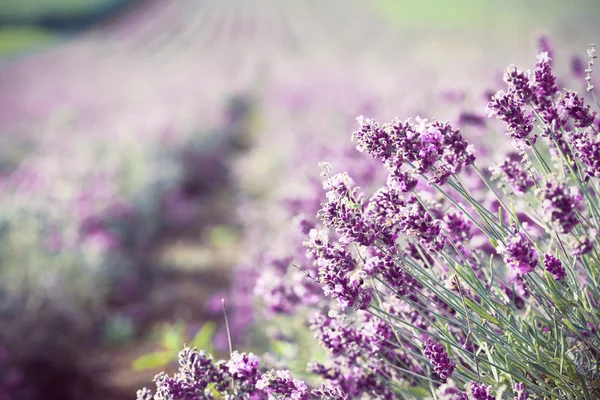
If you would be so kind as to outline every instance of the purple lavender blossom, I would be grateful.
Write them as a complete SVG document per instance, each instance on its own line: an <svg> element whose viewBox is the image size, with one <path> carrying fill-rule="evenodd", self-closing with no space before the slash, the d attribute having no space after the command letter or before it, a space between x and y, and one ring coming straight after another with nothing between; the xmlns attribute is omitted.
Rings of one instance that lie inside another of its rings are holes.
<svg viewBox="0 0 600 400"><path fill-rule="evenodd" d="M600 138L596 135L585 132L575 131L569 134L572 146L573 144L577 158L586 165L587 169L585 171L588 177L593 177L600 178Z"/></svg>
<svg viewBox="0 0 600 400"><path fill-rule="evenodd" d="M147 389L148 388L145 388L138 390L136 394L136 399L139 400L153 400L154 396L151 390Z"/></svg>
<svg viewBox="0 0 600 400"><path fill-rule="evenodd" d="M472 148L465 139L461 132L452 128L448 122L439 122L427 123L427 120L416 118L414 123L409 119L403 121L397 118L382 128L374 121L361 116L357 119L361 128L352 135L357 142L357 150L368 153L374 158L383 162L393 174L401 170L403 166L409 163L414 165L414 174L429 174L431 182L443 185L450 175L461 172L464 167L473 163L475 159Z"/></svg>
<svg viewBox="0 0 600 400"><path fill-rule="evenodd" d="M492 393L492 387L475 381L470 381L467 385L467 389L466 393L462 395L464 400L495 400L496 398Z"/></svg>
<svg viewBox="0 0 600 400"><path fill-rule="evenodd" d="M341 308L352 307L359 309L366 309L372 300L371 290L364 287L364 280L351 274L355 269L357 265L356 261L350 253L344 248L338 245L332 245L324 233L314 230L310 232L310 240L304 243L309 257L313 259L319 268L318 273L318 281L322 285L325 295L331 296L337 300Z"/></svg>
<svg viewBox="0 0 600 400"><path fill-rule="evenodd" d="M329 387L322 383L321 388L315 389L311 392L314 396L316 396L324 400L348 400L350 399L347 393L345 393L341 387Z"/></svg>
<svg viewBox="0 0 600 400"><path fill-rule="evenodd" d="M588 235L579 238L573 241L571 245L571 255L576 256L581 256L586 254L592 251L595 241L597 233L596 229L591 229Z"/></svg>
<svg viewBox="0 0 600 400"><path fill-rule="evenodd" d="M564 94L561 95L557 105L557 109L561 115L570 117L577 128L586 128L592 125L596 115L596 111L592 112L589 105L585 105L584 101L576 92L567 90Z"/></svg>
<svg viewBox="0 0 600 400"><path fill-rule="evenodd" d="M514 388L515 396L512 400L528 400L529 398L529 392L525 387L524 383L520 382L520 383L515 384Z"/></svg>
<svg viewBox="0 0 600 400"><path fill-rule="evenodd" d="M347 242L355 242L367 246L371 245L378 236L378 231L369 219L364 216L362 210L362 195L359 187L353 187L353 181L346 173L335 175L326 179L324 183L324 188L328 190L327 195L328 203L324 203L318 213L318 216L326 226L334 228L339 235ZM328 167L325 174L328 175Z"/></svg>
<svg viewBox="0 0 600 400"><path fill-rule="evenodd" d="M491 167L490 169L494 174L503 176L513 190L517 193L523 194L532 187L533 187L535 183L529 172L525 170L522 163L507 157L504 161L496 166Z"/></svg>
<svg viewBox="0 0 600 400"><path fill-rule="evenodd" d="M508 243L504 249L502 249L502 254L504 258L504 262L516 272L520 274L524 275L532 271L537 265L539 255L530 239L524 234L524 233L520 232L509 239Z"/></svg>
<svg viewBox="0 0 600 400"><path fill-rule="evenodd" d="M472 230L473 224L462 212L454 210L446 214L443 219L450 240L457 243L465 243L469 242L473 238L473 234Z"/></svg>
<svg viewBox="0 0 600 400"><path fill-rule="evenodd" d="M296 400L308 400L310 396L307 386L301 381L294 378L289 371L271 371L261 374L257 357L252 354L234 352L228 361L221 360L216 362L203 351L186 348L179 353L179 372L171 376L161 372L154 378L157 388L155 394L145 388L137 392L137 400L167 399L176 400L214 399L214 390L222 394L228 393L224 398L245 398L259 400L265 400L271 395L283 396L287 399Z"/></svg>
<svg viewBox="0 0 600 400"><path fill-rule="evenodd" d="M186 348L179 353L179 373L171 377L164 373L157 374L154 380L156 387L155 398L176 399L196 399L203 398L209 384L215 384L217 388L222 387L227 378L213 362L212 358L202 351ZM145 388L137 392L137 400L143 400L153 399L152 392Z"/></svg>
<svg viewBox="0 0 600 400"><path fill-rule="evenodd" d="M343 368L338 365L327 367L318 363L311 364L311 371L317 375L329 381L332 387L340 387L342 395L348 397L333 397L338 398L358 399L367 393L370 399L372 397L377 399L392 400L396 398L394 394L388 386L388 385L381 381L380 376L385 373L381 370L368 371L361 367L357 366L352 366L348 368ZM318 391L314 394L318 395L322 393ZM323 393L328 393L329 391Z"/></svg>
<svg viewBox="0 0 600 400"><path fill-rule="evenodd" d="M387 182L387 186L391 188L396 191L405 193L410 192L416 187L418 182L416 178L411 173L407 172L403 172L396 170L388 176Z"/></svg>
<svg viewBox="0 0 600 400"><path fill-rule="evenodd" d="M555 280L563 280L566 276L566 272L564 267L562 263L558 258L553 255L549 254L544 254L544 259L543 263L546 270L549 273L553 276Z"/></svg>
<svg viewBox="0 0 600 400"><path fill-rule="evenodd" d="M379 257L372 257L370 261L375 269L378 271L389 286L398 296L405 296L420 286L416 280L409 274L402 269L399 264L395 261L393 256L385 254Z"/></svg>
<svg viewBox="0 0 600 400"><path fill-rule="evenodd" d="M290 372L286 370L280 370L276 371L270 371L262 375L256 384L256 388L267 392L272 395L279 396L283 396L283 398L293 400L308 400L310 396L308 389L305 383L293 378Z"/></svg>
<svg viewBox="0 0 600 400"><path fill-rule="evenodd" d="M258 379L259 369L259 359L253 353L241 353L234 351L231 355L229 360L226 364L229 373L235 380L242 381L248 385L254 385Z"/></svg>
<svg viewBox="0 0 600 400"><path fill-rule="evenodd" d="M223 384L223 377L220 371L215 367L211 356L204 351L198 351L194 349L184 348L179 354L179 360L180 372L187 377L187 380L194 381L197 390L205 390L209 383L219 383Z"/></svg>
<svg viewBox="0 0 600 400"><path fill-rule="evenodd" d="M367 152L375 159L380 161L385 164L395 157L396 145L394 142L396 138L386 127L382 128L380 127L378 122L372 119L365 118L361 116L362 117L357 118L360 128L359 130L353 133L353 139L356 139L357 143L357 150L361 152Z"/></svg>
<svg viewBox="0 0 600 400"><path fill-rule="evenodd" d="M435 342L431 339L428 339L425 344L424 355L429 361L432 365L436 373L440 378L445 379L449 378L452 374L455 368L455 366L451 361L444 347L440 344Z"/></svg>
<svg viewBox="0 0 600 400"><path fill-rule="evenodd" d="M455 174L461 172L463 167L473 164L475 161L474 148L468 142L462 134L460 130L452 128L448 122L441 123L437 121L430 125L435 129L439 129L444 138L443 142L444 150L442 159L445 163L444 167L446 176L438 175L434 181L436 183L443 184L447 178L447 174Z"/></svg>
<svg viewBox="0 0 600 400"><path fill-rule="evenodd" d="M331 315L317 314L309 321L315 337L324 347L328 351L334 356L343 355L348 362L353 363L357 358L361 356L361 352L368 343L360 332L347 324L339 316Z"/></svg>
<svg viewBox="0 0 600 400"><path fill-rule="evenodd" d="M507 134L510 138L522 140L528 138L533 130L534 117L525 111L520 100L514 92L505 93L504 91L498 91L492 98L488 104L486 110L489 117L495 116L507 124Z"/></svg>
<svg viewBox="0 0 600 400"><path fill-rule="evenodd" d="M525 72L513 65L512 65L505 70L503 79L508 85L509 91L514 97L514 99L518 100L518 104L522 105L525 104L534 98L535 94L535 88L530 76L530 71Z"/></svg>
<svg viewBox="0 0 600 400"><path fill-rule="evenodd" d="M545 187L541 188L538 193L542 201L542 207L546 220L554 225L559 233L568 234L579 222L576 213L577 204L582 200L582 196L577 191L575 187L570 189L562 183L551 180L546 183Z"/></svg>
<svg viewBox="0 0 600 400"><path fill-rule="evenodd" d="M536 67L534 71L534 79L536 87L536 100L539 102L553 97L558 92L558 88L556 84L556 79L552 72L551 65L551 59L547 52L543 51L537 57Z"/></svg>
<svg viewBox="0 0 600 400"><path fill-rule="evenodd" d="M437 398L440 400L461 400L462 396L461 397L461 392L457 387L454 381L448 378L448 381L439 387L436 392Z"/></svg>
<svg viewBox="0 0 600 400"><path fill-rule="evenodd" d="M387 226L391 226L397 223L401 217L402 211L408 204L407 199L396 190L389 186L383 186L375 193L373 195L370 199L365 212L368 217L380 225Z"/></svg>
<svg viewBox="0 0 600 400"><path fill-rule="evenodd" d="M417 238L422 245L428 249L435 252L440 251L444 246L445 242L445 238L441 233L441 221L434 218L418 201L415 197L406 198L396 191L388 187L384 186L375 193L370 200L365 213L368 218L372 220L374 225L378 225L388 229L381 229L380 238L388 240L389 244L393 244L398 233Z"/></svg>

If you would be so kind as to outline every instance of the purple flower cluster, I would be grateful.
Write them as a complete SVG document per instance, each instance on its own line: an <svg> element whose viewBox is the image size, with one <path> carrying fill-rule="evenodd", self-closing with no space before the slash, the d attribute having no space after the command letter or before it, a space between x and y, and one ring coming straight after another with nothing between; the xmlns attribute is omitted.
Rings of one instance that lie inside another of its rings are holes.
<svg viewBox="0 0 600 400"><path fill-rule="evenodd" d="M471 164L475 161L473 150L460 131L452 128L449 123L436 122L430 123L419 118L413 123L410 119L403 121L396 119L382 127L374 120L358 117L360 129L353 134L353 138L357 141L357 150L368 153L374 158L384 163L396 178L401 177L400 182L406 182L407 175L400 172L407 165L412 167L412 173L427 175L433 183L442 184L453 174L461 172L464 167ZM410 180L405 184L408 189L414 185L414 180Z"/></svg>
<svg viewBox="0 0 600 400"><path fill-rule="evenodd" d="M310 319L310 325L315 337L332 356L341 358L346 366L356 364L358 358L370 354L383 356L392 361L397 357L397 342L392 328L382 320L366 313L359 329L353 325L352 321L331 311L329 315L317 314Z"/></svg>
<svg viewBox="0 0 600 400"><path fill-rule="evenodd" d="M570 136L571 144L577 157L587 168L585 171L588 177L600 178L600 137L594 132L573 131Z"/></svg>
<svg viewBox="0 0 600 400"><path fill-rule="evenodd" d="M588 235L585 235L581 237L575 238L571 243L571 255L576 256L582 256L592 251L596 240L597 232L595 229L591 229Z"/></svg>
<svg viewBox="0 0 600 400"><path fill-rule="evenodd" d="M347 393L345 393L341 387L328 387L323 384L320 388L313 390L313 394L319 397L324 400L348 400L350 399Z"/></svg>
<svg viewBox="0 0 600 400"><path fill-rule="evenodd" d="M344 358L350 363L354 363L357 358L361 356L361 352L367 344L362 334L340 318L333 315L316 314L311 320L311 328L315 334L315 338L322 344L324 348L334 356L344 355Z"/></svg>
<svg viewBox="0 0 600 400"><path fill-rule="evenodd" d="M465 393L463 393L461 399L464 400L495 400L496 398L492 393L492 389L490 386L474 381L470 381L467 385L467 389Z"/></svg>
<svg viewBox="0 0 600 400"><path fill-rule="evenodd" d="M529 71L523 71L514 65L510 65L504 72L503 80L508 84L509 92L519 104L525 104L535 98L536 89L531 79Z"/></svg>
<svg viewBox="0 0 600 400"><path fill-rule="evenodd" d="M389 186L382 186L369 200L369 202L365 211L366 216L379 226L384 226L391 227L398 223L402 216L404 210L408 203L406 197L401 195L400 191L395 190Z"/></svg>
<svg viewBox="0 0 600 400"><path fill-rule="evenodd" d="M547 124L551 125L558 121L558 115L552 101L558 91L556 79L551 70L551 59L546 51L538 54L536 67L533 73L524 72L513 66L509 67L505 72L504 79L508 86L507 92L501 91L493 96L487 107L488 117L494 116L506 123L509 137L520 140L529 139L535 141L535 136L530 137L533 130L535 118L533 112L527 110L527 107L533 107Z"/></svg>
<svg viewBox="0 0 600 400"><path fill-rule="evenodd" d="M271 395L276 396L283 396L283 398L293 400L308 400L310 397L310 393L305 383L294 378L292 376L290 372L286 370L279 370L277 371L270 371L263 374L256 384L256 389L264 390Z"/></svg>
<svg viewBox="0 0 600 400"><path fill-rule="evenodd" d="M514 391L516 395L513 399L514 400L528 400L529 398L529 392L525 387L524 383L520 382L521 383L517 383L514 387Z"/></svg>
<svg viewBox="0 0 600 400"><path fill-rule="evenodd" d="M564 117L570 117L576 128L586 128L591 126L594 122L596 116L596 112L592 112L589 105L585 105L583 99L576 94L578 93L568 90L561 95L557 105L557 108L560 114Z"/></svg>
<svg viewBox="0 0 600 400"><path fill-rule="evenodd" d="M492 98L486 109L488 117L495 116L507 124L507 135L514 139L527 139L533 130L534 115L526 112L523 106L523 103L520 96L526 96L518 92L510 91L506 93L503 91L498 91Z"/></svg>
<svg viewBox="0 0 600 400"><path fill-rule="evenodd" d="M240 353L234 350L226 364L228 372L234 381L239 381L242 386L254 386L258 380L259 372L259 359L251 353Z"/></svg>
<svg viewBox="0 0 600 400"><path fill-rule="evenodd" d="M305 243L309 258L312 258L318 267L318 281L322 285L325 295L331 296L337 300L341 308L351 307L361 309L366 309L372 300L371 290L364 287L364 280L353 273L357 266L357 262L349 251L341 245L335 245L331 243L325 234L313 229L310 233L310 240Z"/></svg>
<svg viewBox="0 0 600 400"><path fill-rule="evenodd" d="M522 194L526 192L535 185L535 183L531 175L523 166L522 162L506 157L503 162L496 166L490 168L492 172L503 177L504 179L516 193Z"/></svg>
<svg viewBox="0 0 600 400"><path fill-rule="evenodd" d="M437 398L440 400L462 400L461 392L456 385L456 384L452 379L448 379L446 382L439 386L436 392Z"/></svg>
<svg viewBox="0 0 600 400"><path fill-rule="evenodd" d="M367 398L374 398L388 400L392 400L396 398L395 394L385 382L380 379L388 373L382 369L374 368L369 372L369 369L358 366L354 366L347 368L340 367L339 365L329 367L316 363L311 366L311 372L323 378L331 383L330 388L324 389L317 389L312 393L321 395L324 399L328 399L327 394L332 393L339 399L359 399L368 396Z"/></svg>
<svg viewBox="0 0 600 400"><path fill-rule="evenodd" d="M534 76L536 100L539 104L544 99L550 99L558 92L558 88L556 84L556 79L552 72L551 65L551 58L548 53L549 52L542 51L537 57L536 67L534 72Z"/></svg>
<svg viewBox="0 0 600 400"><path fill-rule="evenodd" d="M421 287L416 280L409 274L400 267L400 262L394 260L394 256L386 254L387 255L375 256L371 257L368 261L370 266L376 270L383 278L393 292L399 296L404 296Z"/></svg>
<svg viewBox="0 0 600 400"><path fill-rule="evenodd" d="M319 284L313 280L304 278L306 273L312 274L311 263L304 257L299 260L293 260L291 256L277 257L267 254L262 257L260 261L264 268L257 280L253 291L254 295L260 298L266 309L266 314L284 314L291 315L300 307L314 305L320 300L320 294L322 290ZM296 263L301 264L304 274L297 270L292 268L292 264L296 265Z"/></svg>
<svg viewBox="0 0 600 400"><path fill-rule="evenodd" d="M305 383L294 378L289 371L273 370L264 372L260 370L258 358L251 353L243 353L233 352L229 361L215 361L203 351L186 348L179 353L179 371L171 377L164 373L159 373L154 379L156 390L154 394L147 388L142 389L137 392L137 400L163 399L168 400L199 400L221 398L248 398L258 400L266 400L274 396L294 400L307 400L315 396L320 396L319 392L311 393ZM321 391L335 391L335 389L324 386Z"/></svg>
<svg viewBox="0 0 600 400"><path fill-rule="evenodd" d="M546 183L546 185L538 191L542 204L544 215L548 222L552 223L556 228L559 233L568 234L579 222L576 213L578 204L583 198L574 187L570 189L563 183L551 180Z"/></svg>
<svg viewBox="0 0 600 400"><path fill-rule="evenodd" d="M578 171L577 159L587 166L586 173L589 177L600 177L600 142L597 131L593 126L597 119L597 114L576 92L568 90L559 92L551 67L551 59L545 51L538 55L534 73L524 72L513 66L507 69L504 78L508 85L508 92L500 91L492 98L487 108L489 116L496 116L507 124L509 136L515 139L529 139L533 130L534 114L538 115L543 126L542 135L550 138L549 143L559 159L563 158L562 153L573 170ZM504 162L504 171L513 187L522 192L530 186L528 177L515 166ZM536 137L530 137L534 142Z"/></svg>
<svg viewBox="0 0 600 400"><path fill-rule="evenodd" d="M318 214L319 218L323 221L326 226L334 228L339 235L348 242L355 242L367 246L371 244L377 238L378 233L374 225L363 215L362 208L362 195L359 187L353 187L353 182L349 176L345 173L335 175L326 179L323 186L328 190L327 194L328 202L324 204Z"/></svg>
<svg viewBox="0 0 600 400"><path fill-rule="evenodd" d="M467 243L473 238L473 224L461 211L452 210L445 215L443 219L445 227L449 237L449 239L456 243Z"/></svg>
<svg viewBox="0 0 600 400"><path fill-rule="evenodd" d="M156 386L156 393L154 398L174 399L200 399L210 395L209 385L215 385L216 390L224 389L228 385L231 378L224 363L214 363L212 357L205 352L187 348L180 352L179 357L179 373L171 377L164 373L159 373L154 379ZM150 390L145 388L137 392L137 400L148 400L153 398ZM248 356L253 357L252 353Z"/></svg>
<svg viewBox="0 0 600 400"><path fill-rule="evenodd" d="M445 246L445 238L441 233L441 221L436 219L419 203L414 203L403 208L400 220L397 225L399 231L408 236L413 236L419 239L419 242L428 249L435 252L439 251Z"/></svg>
<svg viewBox="0 0 600 400"><path fill-rule="evenodd" d="M332 362L329 366L314 362L311 366L312 372L328 381L331 387L340 387L341 391L333 398L359 398L366 394L373 395L377 398L388 399L395 398L394 393L387 385L385 381L391 379L401 379L390 366L401 366L405 368L412 368L412 364L404 356L404 350L398 342L392 327L380 318L366 313L356 316L360 320L351 319L346 316L330 312L329 315L317 314L311 320L311 327L316 337L324 346L331 356ZM330 392L325 390L323 396Z"/></svg>
<svg viewBox="0 0 600 400"><path fill-rule="evenodd" d="M428 339L425 344L425 348L424 353L425 356L433 366L434 370L439 377L443 379L446 379L452 376L455 368L455 364L451 361L444 347L440 344L435 342L431 339Z"/></svg>
<svg viewBox="0 0 600 400"><path fill-rule="evenodd" d="M435 251L440 251L444 246L445 242L445 238L441 233L441 221L436 219L413 197L407 199L391 188L384 186L370 199L364 214L373 221L373 225L378 224L388 229L382 230L382 239L389 239L393 244L398 233L414 237L424 246L430 250Z"/></svg>
<svg viewBox="0 0 600 400"><path fill-rule="evenodd" d="M416 188L418 181L412 173L406 172L401 172L400 170L396 170L391 172L388 178L387 182L387 186L396 191L405 193L410 192Z"/></svg>
<svg viewBox="0 0 600 400"><path fill-rule="evenodd" d="M539 254L531 240L523 233L520 232L509 238L507 245L502 250L503 259L506 264L519 274L524 275L532 271L537 266Z"/></svg>

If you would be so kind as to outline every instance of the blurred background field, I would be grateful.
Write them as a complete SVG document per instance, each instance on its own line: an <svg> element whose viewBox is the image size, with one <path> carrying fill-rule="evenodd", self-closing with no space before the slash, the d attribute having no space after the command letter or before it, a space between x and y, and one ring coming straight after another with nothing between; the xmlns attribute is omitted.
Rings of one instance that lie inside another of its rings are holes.
<svg viewBox="0 0 600 400"><path fill-rule="evenodd" d="M302 192L311 176L318 177L318 160L345 151L358 114L387 119L397 116L434 114L438 119L457 117L456 97L463 108L483 112L484 92L497 83L505 64L531 65L543 34L556 46L556 69L568 71L600 35L600 2L593 0L562 1L392 0L19 0L0 0L0 399L132 398L186 341L223 352L221 296L231 301L232 318L244 318L236 310L236 286L230 291L236 267L267 243L280 239L279 228L287 221L275 205L291 193ZM260 347L260 341L245 333L235 339L238 346Z"/></svg>

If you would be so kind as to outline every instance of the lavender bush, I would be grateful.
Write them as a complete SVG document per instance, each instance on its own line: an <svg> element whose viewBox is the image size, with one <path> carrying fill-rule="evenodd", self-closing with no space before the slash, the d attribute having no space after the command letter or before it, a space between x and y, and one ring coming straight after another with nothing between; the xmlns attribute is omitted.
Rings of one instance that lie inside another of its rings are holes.
<svg viewBox="0 0 600 400"><path fill-rule="evenodd" d="M272 313L307 315L309 328L328 356L309 365L310 372L321 381L312 389L285 370L261 369L257 356L232 351L228 361L215 361L200 350L186 349L180 353L180 370L174 377L158 374L156 394L146 389L139 391L138 399L204 399L208 398L283 399L427 398L442 399L592 399L600 397L600 330L597 231L599 214L598 193L598 140L600 121L591 73L595 57L594 45L588 50L589 60L585 72L586 90L582 94L562 88L552 69L551 46L546 40L532 72L510 66L504 73L505 88L490 96L486 114L503 122L500 126L477 118L463 118L489 130L501 126L514 147L504 158L492 163L477 160L478 151L466 138L460 125L422 118L397 119L385 124L360 116L353 137L357 149L383 166L385 185L363 191L352 179L356 172L377 181L378 171L366 174L361 163L352 163L352 171L336 173L333 164L321 163L326 201L317 207L312 198L294 203L305 255L268 258L264 264L271 276L262 275L256 289ZM302 281L288 279L301 274Z"/></svg>

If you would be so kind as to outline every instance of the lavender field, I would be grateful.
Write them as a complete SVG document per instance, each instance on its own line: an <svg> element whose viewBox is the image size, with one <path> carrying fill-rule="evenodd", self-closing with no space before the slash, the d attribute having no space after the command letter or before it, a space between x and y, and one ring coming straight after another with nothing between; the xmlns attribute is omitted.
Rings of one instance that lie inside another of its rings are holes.
<svg viewBox="0 0 600 400"><path fill-rule="evenodd" d="M561 1L391 0L163 0L25 1L0 3L0 399L295 399L600 399L600 259L597 233L600 214L600 93L595 44L600 36L600 4L593 0Z"/></svg>

